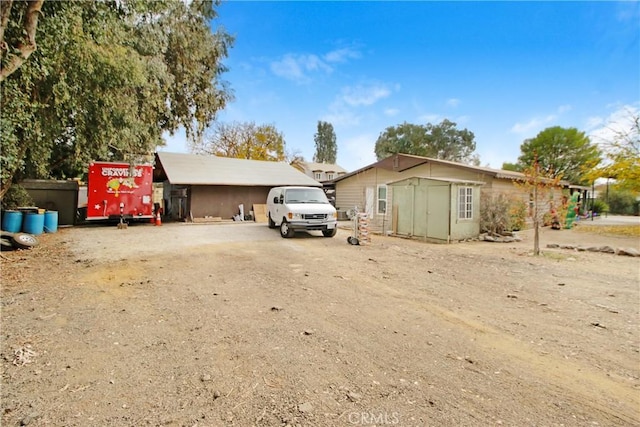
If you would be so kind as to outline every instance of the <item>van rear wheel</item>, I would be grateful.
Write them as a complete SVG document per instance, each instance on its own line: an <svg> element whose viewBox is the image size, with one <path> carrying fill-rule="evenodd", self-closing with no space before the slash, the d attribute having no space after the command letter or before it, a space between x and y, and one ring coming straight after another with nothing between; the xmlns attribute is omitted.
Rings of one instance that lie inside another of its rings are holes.
<svg viewBox="0 0 640 427"><path fill-rule="evenodd" d="M270 213L268 213L268 227L272 229L276 228L275 222L272 219L270 215Z"/></svg>
<svg viewBox="0 0 640 427"><path fill-rule="evenodd" d="M295 232L294 231L290 226L290 225L284 218L280 226L280 233L283 238L289 238L293 237Z"/></svg>

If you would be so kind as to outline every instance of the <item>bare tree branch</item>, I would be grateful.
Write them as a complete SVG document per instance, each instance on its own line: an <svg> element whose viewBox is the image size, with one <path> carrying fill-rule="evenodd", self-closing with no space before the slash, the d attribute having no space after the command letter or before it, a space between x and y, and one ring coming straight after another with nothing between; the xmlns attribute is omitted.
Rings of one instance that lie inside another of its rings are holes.
<svg viewBox="0 0 640 427"><path fill-rule="evenodd" d="M6 54L11 55L5 66L0 69L0 82L4 81L7 77L17 70L29 57L36 49L36 33L39 17L44 0L30 0L28 4L27 10L24 17L23 28L25 37L17 42L17 46L12 47L20 53L17 55L9 54L7 46ZM2 43L4 47L4 30L8 22L12 1L8 1L6 6L3 0L1 12L2 26ZM3 57L5 54L5 49L3 48Z"/></svg>
<svg viewBox="0 0 640 427"><path fill-rule="evenodd" d="M8 49L7 45L4 40L4 33L7 27L13 2L13 0L4 0L0 2L0 51L4 51Z"/></svg>

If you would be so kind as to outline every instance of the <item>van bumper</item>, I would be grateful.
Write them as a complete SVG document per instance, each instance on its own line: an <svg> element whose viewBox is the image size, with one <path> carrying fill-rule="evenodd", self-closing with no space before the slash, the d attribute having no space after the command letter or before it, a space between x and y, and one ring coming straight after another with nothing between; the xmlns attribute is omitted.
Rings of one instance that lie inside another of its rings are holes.
<svg viewBox="0 0 640 427"><path fill-rule="evenodd" d="M289 226L294 230L322 231L331 230L337 228L337 221L333 221L320 223L315 223L303 221L289 221Z"/></svg>

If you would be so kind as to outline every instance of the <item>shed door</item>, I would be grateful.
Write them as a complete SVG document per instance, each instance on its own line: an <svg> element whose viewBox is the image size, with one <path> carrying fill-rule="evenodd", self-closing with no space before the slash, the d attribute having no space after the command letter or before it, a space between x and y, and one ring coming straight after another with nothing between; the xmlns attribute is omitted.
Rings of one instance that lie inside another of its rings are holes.
<svg viewBox="0 0 640 427"><path fill-rule="evenodd" d="M393 207L395 214L395 231L401 235L413 235L413 230L414 192L415 186L409 185L404 186L394 186L393 191Z"/></svg>
<svg viewBox="0 0 640 427"><path fill-rule="evenodd" d="M427 231L426 235L429 238L444 240L448 241L449 235L449 221L450 217L449 213L450 205L450 185L443 186L429 186L427 192L427 216L426 221Z"/></svg>

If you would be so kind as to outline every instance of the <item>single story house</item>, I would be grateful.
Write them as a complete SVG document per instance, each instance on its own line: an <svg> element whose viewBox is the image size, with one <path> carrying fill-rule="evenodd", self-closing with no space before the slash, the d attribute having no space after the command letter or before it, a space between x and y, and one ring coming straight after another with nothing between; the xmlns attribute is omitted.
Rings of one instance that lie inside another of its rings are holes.
<svg viewBox="0 0 640 427"><path fill-rule="evenodd" d="M474 183L472 186L475 197L486 197L492 194L505 194L510 197L520 198L528 204L530 195L513 183L524 179L524 173L475 166L449 161L399 153L334 179L336 194L336 208L340 211L348 211L356 207L361 211L366 211L370 217L370 229L375 232L384 233L393 232L392 206L394 186L388 185L404 179L418 177L423 178L440 179L451 183L462 182ZM450 196L452 200L446 205L457 206L459 196L459 192L451 192ZM479 193L475 189L475 182L483 184ZM563 187L570 188L569 183L563 182Z"/></svg>
<svg viewBox="0 0 640 427"><path fill-rule="evenodd" d="M172 219L182 220L211 217L231 219L240 213L239 206L243 205L245 217L253 209L253 205L265 205L269 189L277 186L292 185L322 187L320 183L286 163L221 157L214 156L164 152L157 152L155 156L154 182L163 182L163 196L164 214Z"/></svg>

